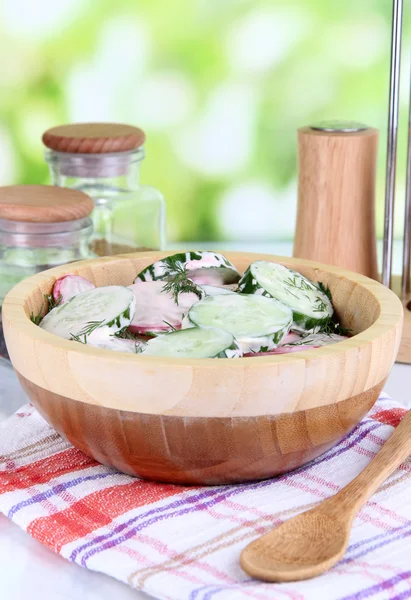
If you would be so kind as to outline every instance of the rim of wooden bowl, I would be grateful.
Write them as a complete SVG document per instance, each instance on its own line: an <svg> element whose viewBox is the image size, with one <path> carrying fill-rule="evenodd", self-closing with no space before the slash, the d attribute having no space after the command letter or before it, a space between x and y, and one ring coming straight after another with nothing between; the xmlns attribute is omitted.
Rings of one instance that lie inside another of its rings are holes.
<svg viewBox="0 0 411 600"><path fill-rule="evenodd" d="M391 365L395 360L400 340L403 315L402 303L393 292L378 282L357 273L309 260L248 252L221 252L235 264L239 260L268 260L281 263L294 268L304 267L316 269L347 279L367 289L379 304L379 315L370 327L348 339L337 344L295 353L229 360L219 359L188 359L168 357L158 357L120 353L79 344L58 337L42 329L30 321L27 305L28 296L35 293L49 293L54 280L62 276L94 265L121 261L146 260L147 264L179 252L161 251L151 251L98 258L59 266L29 277L16 285L7 295L3 303L3 322L6 338L17 333L21 340L27 338L73 355L100 357L113 363L138 364L169 367L178 366L207 369L244 369L247 360L247 368L268 365L295 365L303 361L307 362L327 356L341 355L353 349L369 345L396 329ZM78 390L71 398L87 401ZM11 352L12 362L22 365L24 361L16 360L15 353ZM32 380L29 374L23 370L22 374ZM34 383L40 384L39 377ZM112 406L122 409L116 404ZM57 389L50 390L59 393ZM94 399L92 403L99 403Z"/></svg>

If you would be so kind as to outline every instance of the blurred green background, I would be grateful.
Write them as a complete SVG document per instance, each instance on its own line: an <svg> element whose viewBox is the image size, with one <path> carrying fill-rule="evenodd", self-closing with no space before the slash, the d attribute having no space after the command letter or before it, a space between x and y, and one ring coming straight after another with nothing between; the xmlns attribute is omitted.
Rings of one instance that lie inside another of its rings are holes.
<svg viewBox="0 0 411 600"><path fill-rule="evenodd" d="M389 76L391 1L383 0L129 0L0 0L0 184L50 182L40 137L46 128L66 122L105 120L137 124L147 131L146 158L142 168L142 181L163 190L168 205L168 237L170 241L240 240L244 241L290 239L293 235L296 210L296 129L318 119L344 118L362 121L381 130L378 177L377 216L378 232L382 231L388 86ZM409 88L408 82L410 34L406 18L401 103L401 129L398 168L396 235L401 237L404 200L405 153Z"/></svg>

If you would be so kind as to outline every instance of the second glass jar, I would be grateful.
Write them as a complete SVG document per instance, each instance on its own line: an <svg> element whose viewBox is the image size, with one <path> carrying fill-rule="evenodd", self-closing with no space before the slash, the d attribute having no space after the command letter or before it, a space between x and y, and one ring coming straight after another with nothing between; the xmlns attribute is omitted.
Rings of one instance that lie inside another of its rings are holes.
<svg viewBox="0 0 411 600"><path fill-rule="evenodd" d="M165 202L162 193L151 186L141 185L139 181L140 166L145 154L142 146L127 151L105 152L70 152L52 149L46 132L42 139L49 147L46 151L46 160L49 165L52 183L57 186L80 190L88 195L94 200L95 206L92 216L94 231L90 249L100 256L147 250L163 249L165 244ZM70 126L63 126L64 131L70 130ZM49 131L55 132L58 128ZM89 128L94 124L88 124Z"/></svg>

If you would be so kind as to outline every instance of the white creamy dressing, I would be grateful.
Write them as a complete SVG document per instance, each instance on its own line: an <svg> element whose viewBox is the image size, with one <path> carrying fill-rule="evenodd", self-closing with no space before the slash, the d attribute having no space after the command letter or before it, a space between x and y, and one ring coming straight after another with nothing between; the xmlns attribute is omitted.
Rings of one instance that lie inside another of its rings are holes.
<svg viewBox="0 0 411 600"><path fill-rule="evenodd" d="M209 251L203 251L200 259L191 260L190 253L186 253L186 267L187 271L191 271L195 270L199 268L217 268L222 267L227 268L227 265L225 261L223 256L214 253Z"/></svg>
<svg viewBox="0 0 411 600"><path fill-rule="evenodd" d="M273 336L262 336L250 337L242 336L236 340L242 351L244 356L251 354L249 353L255 354L262 353L261 348L267 349L267 351L271 351L277 347L277 345L273 340Z"/></svg>
<svg viewBox="0 0 411 600"><path fill-rule="evenodd" d="M348 337L342 336L335 334L312 334L305 337L300 336L297 334L291 333L286 336L278 347L267 352L263 352L251 354L248 353L244 356L252 356L275 355L292 353L305 351L307 350L319 348L328 345L330 345L349 339Z"/></svg>
<svg viewBox="0 0 411 600"><path fill-rule="evenodd" d="M227 358L231 358L229 359L236 358L240 358L243 356L243 352L240 344L238 344L238 348L229 348L225 350L226 359Z"/></svg>
<svg viewBox="0 0 411 600"><path fill-rule="evenodd" d="M348 337L335 334L330 334L319 333L315 334L310 334L301 339L304 345L310 345L314 347L320 347L337 343L348 339ZM288 341L287 344L293 343ZM297 344L300 341L296 340Z"/></svg>
<svg viewBox="0 0 411 600"><path fill-rule="evenodd" d="M138 341L134 341L129 339L124 339L118 338L112 335L109 328L104 327L94 331L87 339L87 344L98 348L111 350L121 352L136 354L136 346L141 348L142 343Z"/></svg>

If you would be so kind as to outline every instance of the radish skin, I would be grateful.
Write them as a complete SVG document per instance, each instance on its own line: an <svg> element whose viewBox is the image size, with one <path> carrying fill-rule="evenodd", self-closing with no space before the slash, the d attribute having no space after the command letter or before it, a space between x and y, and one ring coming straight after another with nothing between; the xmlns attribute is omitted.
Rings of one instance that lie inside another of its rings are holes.
<svg viewBox="0 0 411 600"><path fill-rule="evenodd" d="M298 342L302 340L302 336L297 333L291 332L283 339L283 340L280 345L280 346L284 346L293 343Z"/></svg>
<svg viewBox="0 0 411 600"><path fill-rule="evenodd" d="M53 286L52 295L54 300L60 304L65 303L73 297L81 293L95 288L95 285L85 278L73 274L69 274L58 279Z"/></svg>

